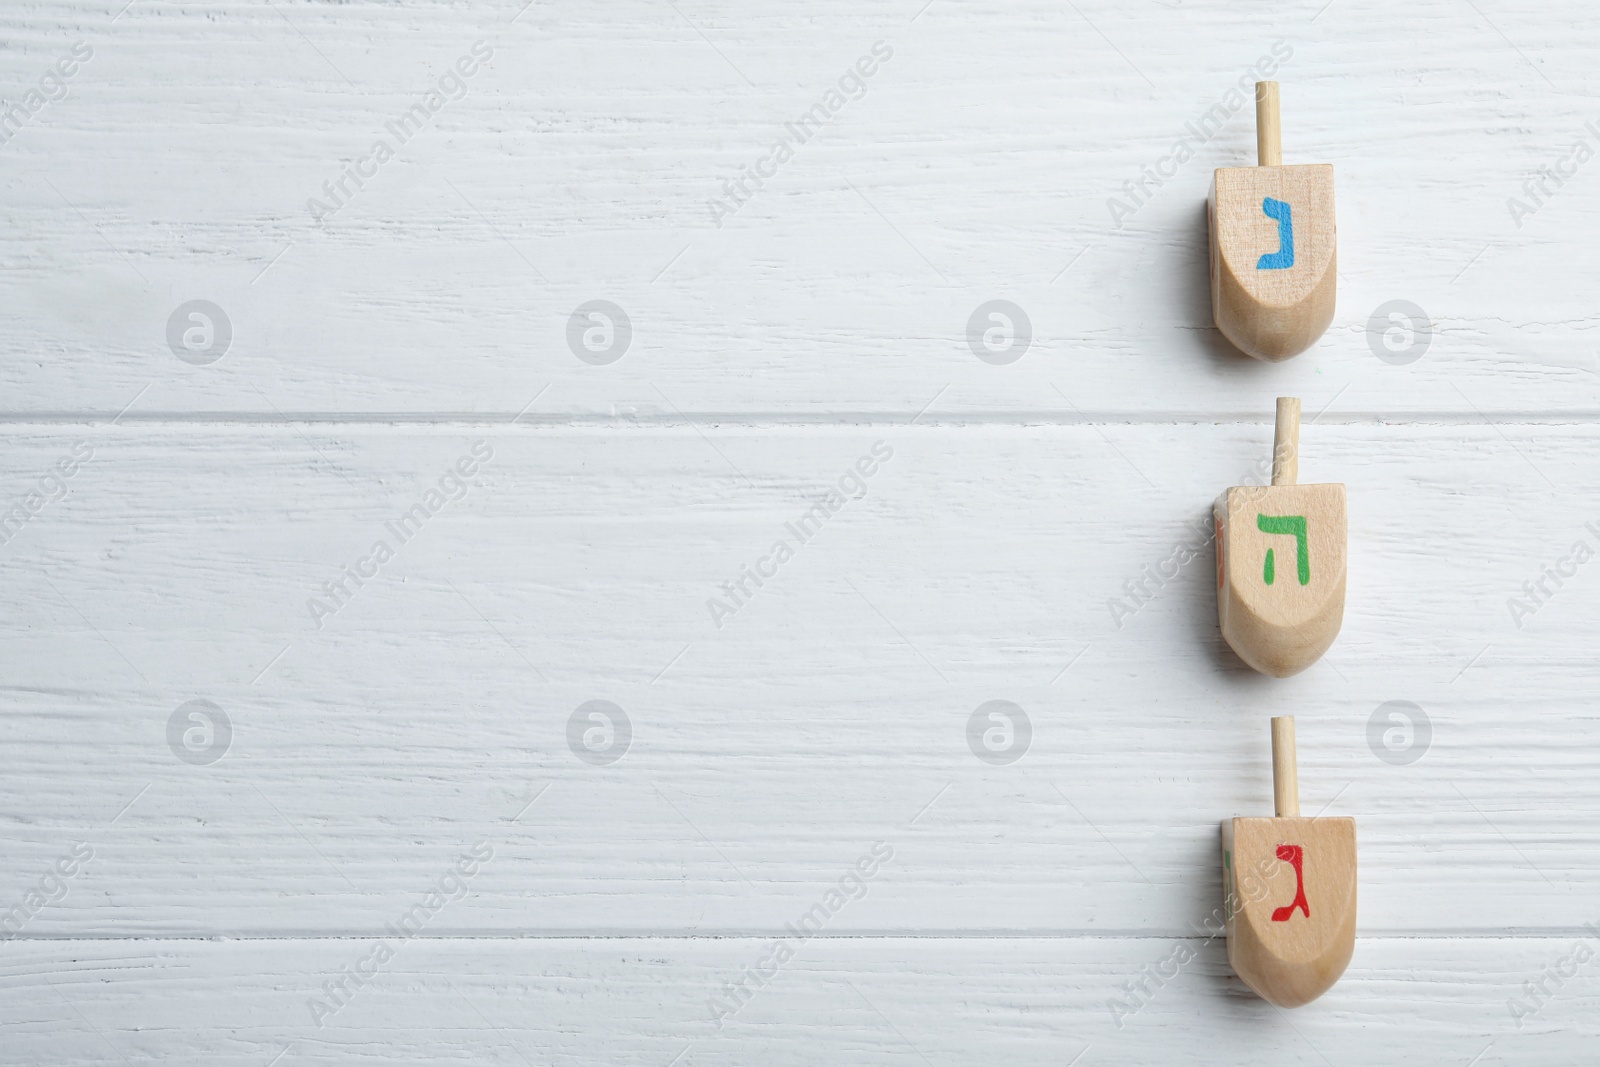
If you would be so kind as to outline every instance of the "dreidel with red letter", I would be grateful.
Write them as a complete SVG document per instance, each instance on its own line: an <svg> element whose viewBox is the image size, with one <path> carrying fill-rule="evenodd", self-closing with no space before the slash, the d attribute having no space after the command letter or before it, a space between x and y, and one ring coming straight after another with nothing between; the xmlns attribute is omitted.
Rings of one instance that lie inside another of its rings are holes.
<svg viewBox="0 0 1600 1067"><path fill-rule="evenodd" d="M1275 717L1271 723L1276 818L1235 818L1223 824L1223 864L1227 946L1230 964L1241 979L1263 998L1282 1007L1296 1007L1316 999L1339 979L1351 959L1354 947L1357 904L1356 823L1349 817L1300 817L1293 717Z"/></svg>
<svg viewBox="0 0 1600 1067"><path fill-rule="evenodd" d="M1346 586L1346 507L1343 483L1298 485L1299 399L1278 397L1271 486L1233 486L1216 499L1213 510L1216 539L1219 623L1223 636L1239 656L1254 669L1280 678L1306 669L1330 647L1341 628Z"/></svg>
<svg viewBox="0 0 1600 1067"><path fill-rule="evenodd" d="M1256 83L1258 167L1217 168L1208 203L1212 303L1215 325L1237 348L1258 359L1275 362L1294 356L1317 342L1333 318L1336 290L1336 235L1333 174L1331 164L1282 166L1277 82Z"/></svg>

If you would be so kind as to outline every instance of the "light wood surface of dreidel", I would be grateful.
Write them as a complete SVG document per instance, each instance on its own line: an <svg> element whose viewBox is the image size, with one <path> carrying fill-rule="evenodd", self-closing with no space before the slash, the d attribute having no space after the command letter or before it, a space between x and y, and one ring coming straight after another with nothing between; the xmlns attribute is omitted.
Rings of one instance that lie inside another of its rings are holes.
<svg viewBox="0 0 1600 1067"><path fill-rule="evenodd" d="M1272 718L1272 746L1276 818L1235 818L1222 825L1226 932L1229 960L1236 974L1260 996L1282 1007L1297 1007L1317 998L1340 978L1353 955L1357 909L1356 825L1351 817L1299 817L1293 717Z"/></svg>
<svg viewBox="0 0 1600 1067"><path fill-rule="evenodd" d="M1278 398L1271 486L1238 486L1227 489L1213 504L1217 558L1219 627L1226 641L1248 665L1266 674L1285 678L1309 667L1331 646L1341 627L1346 587L1347 528L1345 486L1338 483L1298 485L1299 399Z"/></svg>
<svg viewBox="0 0 1600 1067"><path fill-rule="evenodd" d="M1282 166L1277 82L1257 82L1258 167L1217 168L1208 204L1212 303L1215 325L1237 348L1256 358L1268 361L1284 360L1309 348L1324 333L1334 314L1337 276L1333 170L1330 164Z"/></svg>

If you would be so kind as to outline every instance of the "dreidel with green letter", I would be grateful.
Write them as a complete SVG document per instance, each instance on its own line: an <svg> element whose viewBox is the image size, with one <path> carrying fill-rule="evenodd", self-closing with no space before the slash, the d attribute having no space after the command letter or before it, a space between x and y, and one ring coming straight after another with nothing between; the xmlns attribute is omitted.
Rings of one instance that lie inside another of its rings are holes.
<svg viewBox="0 0 1600 1067"><path fill-rule="evenodd" d="M1215 325L1240 350L1258 359L1276 362L1300 353L1318 340L1333 318L1336 290L1336 233L1332 165L1324 164L1282 166L1277 82L1256 83L1258 167L1217 168L1208 203L1212 305Z"/></svg>
<svg viewBox="0 0 1600 1067"><path fill-rule="evenodd" d="M1288 677L1311 665L1331 646L1341 627L1345 599L1347 535L1345 487L1340 483L1297 485L1300 400L1278 397L1271 486L1233 486L1216 499L1213 509L1217 558L1219 624L1224 638L1242 660L1258 671L1278 677Z"/></svg>
<svg viewBox="0 0 1600 1067"><path fill-rule="evenodd" d="M1296 1007L1314 1000L1334 984L1346 969L1354 951L1357 904L1356 823L1349 817L1300 817L1293 717L1276 717L1271 720L1275 818L1235 818L1222 824L1225 923L1229 962L1238 976L1264 999L1283 1007Z"/></svg>

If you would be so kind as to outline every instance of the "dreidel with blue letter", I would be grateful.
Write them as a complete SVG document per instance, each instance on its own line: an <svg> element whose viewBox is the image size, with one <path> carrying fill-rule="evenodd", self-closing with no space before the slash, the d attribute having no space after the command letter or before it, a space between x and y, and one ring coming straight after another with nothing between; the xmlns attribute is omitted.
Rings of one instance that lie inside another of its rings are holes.
<svg viewBox="0 0 1600 1067"><path fill-rule="evenodd" d="M1208 204L1212 306L1215 325L1238 349L1258 359L1276 362L1301 353L1319 339L1334 315L1337 270L1333 170L1330 164L1282 166L1277 82L1256 83L1258 167L1217 168Z"/></svg>
<svg viewBox="0 0 1600 1067"><path fill-rule="evenodd" d="M1356 823L1349 817L1300 817L1293 717L1277 717L1270 720L1276 818L1236 818L1222 824L1225 924L1229 961L1236 974L1260 996L1281 1007L1296 1007L1314 1000L1334 984L1346 969L1354 951L1357 903Z"/></svg>
<svg viewBox="0 0 1600 1067"><path fill-rule="evenodd" d="M1331 646L1341 627L1346 588L1347 523L1345 485L1338 483L1297 485L1300 417L1300 399L1279 397L1277 405L1271 486L1236 486L1225 490L1213 505L1217 563L1219 625L1224 638L1243 661L1256 670L1279 678L1294 675L1314 663Z"/></svg>

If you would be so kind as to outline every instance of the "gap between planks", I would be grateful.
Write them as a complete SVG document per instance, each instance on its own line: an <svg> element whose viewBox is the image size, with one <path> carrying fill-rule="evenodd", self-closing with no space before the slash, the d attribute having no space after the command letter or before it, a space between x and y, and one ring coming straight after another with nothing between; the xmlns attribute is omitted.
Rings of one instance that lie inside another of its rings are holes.
<svg viewBox="0 0 1600 1067"><path fill-rule="evenodd" d="M1188 933L1095 933L962 931L935 932L867 933L815 933L807 941L917 942L1032 941L1073 942L1210 942L1217 935ZM242 942L277 943L320 942L372 942L391 939L391 935L379 934L318 932L266 934L139 934L119 935L90 933L20 934L5 940L22 944ZM654 932L537 934L508 932L460 933L417 933L406 940L441 942L626 942L655 941L768 943L782 932L694 933L667 930ZM1498 940L1525 942L1542 941L1560 942L1593 936L1593 931L1581 925L1523 930L1486 928L1447 932L1358 934L1357 942L1444 942Z"/></svg>
<svg viewBox="0 0 1600 1067"><path fill-rule="evenodd" d="M876 411L853 413L687 412L616 415L554 413L517 415L512 412L287 412L159 411L118 415L111 412L0 412L0 428L13 432L46 431L79 426L167 426L236 427L313 426L365 428L386 426L449 429L606 429L635 428L688 429L690 425L718 429L759 430L829 427L852 429L916 425L923 428L1127 426L1152 427L1271 425L1275 419L1269 404L1259 410L1198 415L1179 413L1062 412L1050 410L929 414ZM1600 425L1600 408L1593 411L1495 411L1488 415L1478 412L1359 411L1327 412L1306 421L1328 426L1392 425L1406 428L1494 426L1526 426L1579 427Z"/></svg>

